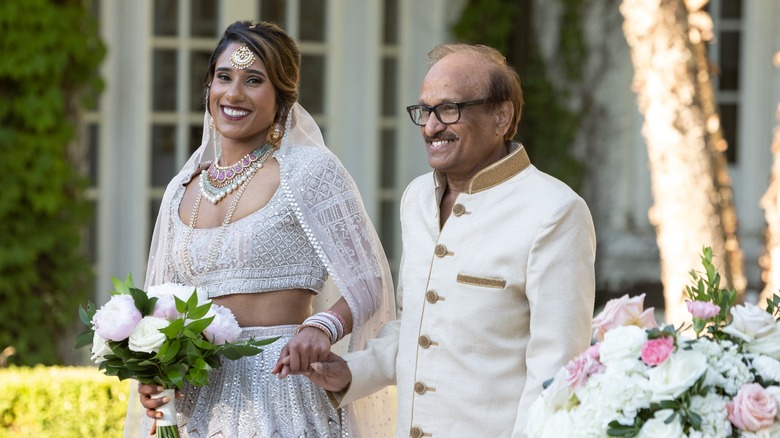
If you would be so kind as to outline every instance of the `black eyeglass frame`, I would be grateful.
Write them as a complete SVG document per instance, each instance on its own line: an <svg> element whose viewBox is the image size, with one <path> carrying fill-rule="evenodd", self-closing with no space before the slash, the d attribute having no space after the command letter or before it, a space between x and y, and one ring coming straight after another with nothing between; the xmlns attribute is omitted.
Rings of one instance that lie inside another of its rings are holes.
<svg viewBox="0 0 780 438"><path fill-rule="evenodd" d="M456 123L460 120L462 109L471 106L489 103L491 100L487 98L483 99L459 102L445 102L432 106L418 104L407 106L406 109L413 123L418 126L426 126L427 121L420 123L416 122L412 112L419 109L421 112L421 117L423 110L427 109L429 112L428 119L431 113L435 114L436 118L443 124L448 125ZM439 107L444 105L454 105L458 111L458 115L455 121L449 122L443 121L439 113Z"/></svg>

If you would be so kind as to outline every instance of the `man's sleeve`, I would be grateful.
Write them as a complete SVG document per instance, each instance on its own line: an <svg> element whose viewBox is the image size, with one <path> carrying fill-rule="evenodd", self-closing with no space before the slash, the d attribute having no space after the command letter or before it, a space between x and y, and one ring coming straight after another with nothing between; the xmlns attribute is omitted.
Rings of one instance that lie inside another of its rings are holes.
<svg viewBox="0 0 780 438"><path fill-rule="evenodd" d="M552 378L557 371L571 359L586 349L590 344L595 293L595 277L594 266L596 241L591 215L584 201L580 198L563 205L536 237L529 256L526 289L530 311L530 337L526 352L527 380L519 402L517 418L512 437L525 437L524 430L530 406L542 390L543 382Z"/></svg>
<svg viewBox="0 0 780 438"><path fill-rule="evenodd" d="M333 400L337 403L337 407L341 407L353 401L371 394L385 387L396 383L396 364L400 326L400 320L395 320L385 324L375 339L369 340L365 349L349 353L343 356L347 363L352 375L351 383L345 392L331 394Z"/></svg>

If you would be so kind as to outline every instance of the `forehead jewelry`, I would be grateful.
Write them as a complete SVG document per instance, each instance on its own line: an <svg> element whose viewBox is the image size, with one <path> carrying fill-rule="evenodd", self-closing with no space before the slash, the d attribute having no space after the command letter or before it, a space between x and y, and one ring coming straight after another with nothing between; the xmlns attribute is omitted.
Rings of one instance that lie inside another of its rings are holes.
<svg viewBox="0 0 780 438"><path fill-rule="evenodd" d="M255 57L251 50L248 48L246 44L241 44L241 46L232 54L230 58L230 62L232 66L239 70L242 70L247 68L253 64L255 60Z"/></svg>

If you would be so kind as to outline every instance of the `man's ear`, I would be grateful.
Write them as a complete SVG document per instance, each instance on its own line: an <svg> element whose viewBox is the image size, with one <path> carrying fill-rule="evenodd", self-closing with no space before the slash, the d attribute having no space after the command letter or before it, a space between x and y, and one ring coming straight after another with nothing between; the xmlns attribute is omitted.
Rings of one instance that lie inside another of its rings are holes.
<svg viewBox="0 0 780 438"><path fill-rule="evenodd" d="M497 105L495 114L496 120L496 135L501 137L505 137L511 123L514 113L514 108L511 102L505 101Z"/></svg>

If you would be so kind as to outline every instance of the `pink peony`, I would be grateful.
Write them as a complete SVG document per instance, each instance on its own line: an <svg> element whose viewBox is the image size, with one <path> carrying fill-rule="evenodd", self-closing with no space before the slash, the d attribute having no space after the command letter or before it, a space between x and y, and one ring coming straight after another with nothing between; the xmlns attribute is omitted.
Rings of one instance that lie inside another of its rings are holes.
<svg viewBox="0 0 780 438"><path fill-rule="evenodd" d="M149 297L157 297L158 299L156 302L151 316L164 319L169 321L173 321L179 318L180 314L176 308L175 298L173 294L158 294L148 293Z"/></svg>
<svg viewBox="0 0 780 438"><path fill-rule="evenodd" d="M777 414L778 407L776 402L770 393L765 390L762 386L756 383L749 383L741 387L734 398L727 403L728 418L739 430L754 432L772 425Z"/></svg>
<svg viewBox="0 0 780 438"><path fill-rule="evenodd" d="M704 320L709 319L717 315L720 311L720 306L714 304L709 302L701 301L686 301L687 308L694 318L700 319Z"/></svg>
<svg viewBox="0 0 780 438"><path fill-rule="evenodd" d="M206 316L214 316L214 319L208 327L203 332L206 338L215 345L221 345L227 342L235 342L240 334L241 330L234 316L230 310L222 306L217 305L213 305Z"/></svg>
<svg viewBox="0 0 780 438"><path fill-rule="evenodd" d="M593 320L594 332L594 337L600 341L604 339L604 334L610 329L621 326L633 325L646 329L659 327L654 316L654 308L649 308L643 311L643 304L645 293L631 298L627 294L618 299L613 299L608 302L602 312Z"/></svg>
<svg viewBox="0 0 780 438"><path fill-rule="evenodd" d="M97 334L104 339L115 341L122 341L127 339L142 317L141 312L136 308L133 300L130 295L115 295L103 306L96 312L92 320L92 323Z"/></svg>
<svg viewBox="0 0 780 438"><path fill-rule="evenodd" d="M661 364L670 356L674 348L674 340L670 337L664 336L664 337L648 340L641 349L641 358L647 365L654 366Z"/></svg>

